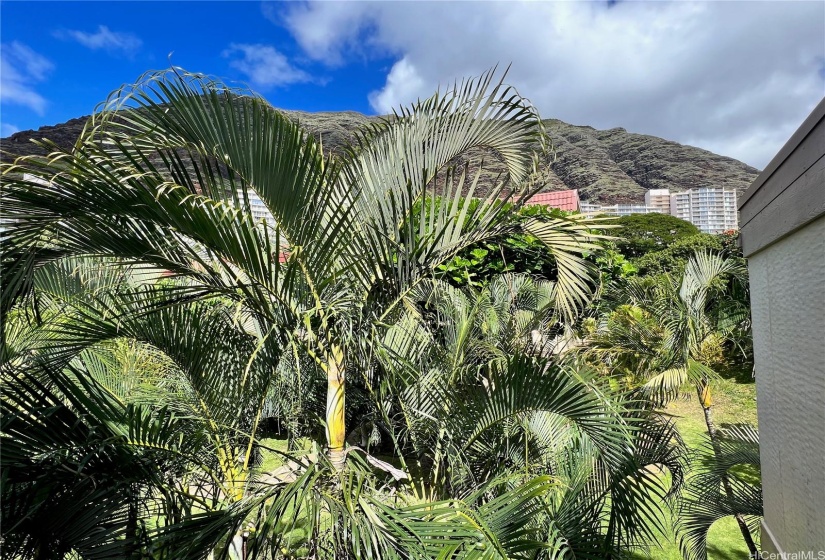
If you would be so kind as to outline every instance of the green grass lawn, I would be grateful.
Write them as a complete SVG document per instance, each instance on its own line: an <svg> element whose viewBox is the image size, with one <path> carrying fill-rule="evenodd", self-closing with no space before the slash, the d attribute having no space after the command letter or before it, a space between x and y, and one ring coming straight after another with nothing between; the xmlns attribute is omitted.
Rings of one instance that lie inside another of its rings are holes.
<svg viewBox="0 0 825 560"><path fill-rule="evenodd" d="M757 426L755 385L748 375L720 379L712 384L714 420L717 426L728 423L747 423ZM702 409L695 394L691 394L688 398L671 403L663 412L672 417L684 441L689 448L695 448L703 443L706 432L706 427ZM733 518L725 518L712 525L708 540L708 560L743 560L748 558L748 552L737 524ZM635 560L682 560L675 537L671 534L661 536L656 546L646 553L636 553L631 557Z"/></svg>
<svg viewBox="0 0 825 560"><path fill-rule="evenodd" d="M262 461L258 468L259 472L270 472L285 464L286 460L282 453L288 453L288 442L286 438L265 437L260 440L263 447L261 451L261 455ZM310 444L309 441L302 438L298 442L298 447L305 452L309 449ZM293 452L300 456L302 452Z"/></svg>

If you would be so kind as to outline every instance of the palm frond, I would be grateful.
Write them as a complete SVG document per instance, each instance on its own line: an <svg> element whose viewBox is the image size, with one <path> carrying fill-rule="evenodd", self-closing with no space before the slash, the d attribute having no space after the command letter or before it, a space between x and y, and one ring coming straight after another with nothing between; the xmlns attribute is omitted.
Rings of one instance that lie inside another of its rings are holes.
<svg viewBox="0 0 825 560"><path fill-rule="evenodd" d="M714 450L712 442L707 440L693 461L697 471L690 480L680 501L677 529L681 535L680 544L684 558L692 560L707 560L707 539L710 528L717 520L730 516L737 515L752 519L763 515L761 483L757 474L760 466L758 432L750 425L740 424L730 426L724 426L718 430L718 451ZM748 469L748 476L740 476L736 470L744 467ZM727 479L731 495L723 487L723 476Z"/></svg>
<svg viewBox="0 0 825 560"><path fill-rule="evenodd" d="M364 270L359 275L366 280L379 273L386 282L391 279L399 296L425 271L431 270L461 249L495 233L509 207L501 196L505 188L519 190L522 196L536 187L528 182L535 168L535 146L540 151L544 142L540 119L533 108L511 88L494 81L494 72L489 72L477 80L470 80L418 103L364 132L345 163L342 178L349 185L357 185L359 194L354 206L361 228L351 250L364 257L363 263L353 262ZM482 200L473 200L484 165L472 173L466 165L460 172L455 169L456 159L482 147L504 166L506 174Z"/></svg>
<svg viewBox="0 0 825 560"><path fill-rule="evenodd" d="M597 231L605 227L602 221L597 218L589 218L583 215L572 215L564 218L542 219L532 219L525 224L525 229L544 243L555 259L558 272L555 295L555 305L570 323L589 300L592 293L591 286L596 275L592 264L581 257L583 254L600 250L600 246L594 242L605 237Z"/></svg>
<svg viewBox="0 0 825 560"><path fill-rule="evenodd" d="M35 370L20 369L14 377L5 376L1 392L2 420L0 424L3 449L2 505L4 545L7 552L27 557L47 550L61 556L73 550L89 558L123 558L142 546L145 533L136 523L138 518L151 517L160 505L154 491L169 487L166 477L179 475L184 464L197 457L202 441L188 430L186 420L177 418L167 410L151 410L123 405L91 380L79 383L77 377L53 370L48 376L54 385L50 388L39 381ZM138 503L149 512L137 514Z"/></svg>

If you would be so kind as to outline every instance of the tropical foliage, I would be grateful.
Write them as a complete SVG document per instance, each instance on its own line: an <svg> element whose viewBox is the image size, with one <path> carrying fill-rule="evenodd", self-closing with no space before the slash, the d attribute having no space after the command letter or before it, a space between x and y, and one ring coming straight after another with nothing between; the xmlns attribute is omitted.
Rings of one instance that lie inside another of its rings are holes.
<svg viewBox="0 0 825 560"><path fill-rule="evenodd" d="M709 437L703 447L699 449L694 460L694 474L687 485L681 499L678 518L680 532L683 536L681 544L685 558L706 560L707 556L707 542L709 529L717 520L730 516L745 520L750 531L755 533L763 510L762 499L758 434L754 427L746 424L723 426L712 441Z"/></svg>
<svg viewBox="0 0 825 560"><path fill-rule="evenodd" d="M342 157L325 156L321 144L255 94L230 89L218 81L176 69L145 76L137 85L119 90L99 109L72 150L3 166L3 208L11 221L1 238L3 270L2 525L7 554L22 558L198 558L244 554L261 558L608 558L649 543L685 477L679 435L641 397L612 384L568 348L576 339L573 328L598 283L590 255L600 250L599 222L576 216L518 214L521 203L542 185L534 164L547 144L537 112L513 90L487 74L429 98L365 130ZM553 272L546 278L510 274L475 283L444 281L453 259L501 238L539 241ZM455 164L478 146L493 154L506 171L486 197L473 198L484 167ZM262 470L263 440L263 425L273 420L285 428L291 443L278 470ZM250 210L256 196L274 218L256 221ZM304 437L312 443L305 453L296 442Z"/></svg>
<svg viewBox="0 0 825 560"><path fill-rule="evenodd" d="M604 315L600 323L590 334L592 343L585 351L615 382L636 390L659 406L678 397L685 388L693 389L702 408L709 439L718 464L724 464L723 446L713 419L712 382L718 378L717 368L723 364L727 350L748 352L741 342L749 339L750 319L745 269L740 259L728 258L714 252L699 252L694 254L676 277L667 274L629 278L624 289L619 292L612 311ZM694 497L687 502L694 505L683 511L688 526L702 503L697 496L700 491L718 493L720 484L724 491L715 506L735 516L750 552L758 550L743 515L758 515L762 507L754 505L740 512L737 495L741 493L725 470L717 470L718 484L706 477L697 477L690 492ZM719 515L705 525L703 538L697 524L691 526L690 546L685 548L691 556L704 557L704 537L712 522L724 516Z"/></svg>
<svg viewBox="0 0 825 560"><path fill-rule="evenodd" d="M642 274L653 275L667 273L679 273L685 266L692 255L698 252L711 252L730 258L739 259L741 264L745 264L741 254L741 250L737 245L738 234L732 233L725 233L716 235L702 233L683 237L659 250L648 253L633 261Z"/></svg>
<svg viewBox="0 0 825 560"><path fill-rule="evenodd" d="M656 252L666 248L678 240L698 234L698 228L689 222L667 214L652 213L648 214L634 214L617 218L616 223L622 227L622 234L621 239L617 241L618 248L626 256L632 258L638 258L652 252Z"/></svg>
<svg viewBox="0 0 825 560"><path fill-rule="evenodd" d="M457 254L451 259L438 267L436 274L457 286L483 286L501 274L513 272L549 279L556 279L555 260L549 247L537 237L528 231L516 230L468 247ZM566 217L567 213L539 205L530 205L511 210L510 219L516 222L525 222L536 219L544 221Z"/></svg>

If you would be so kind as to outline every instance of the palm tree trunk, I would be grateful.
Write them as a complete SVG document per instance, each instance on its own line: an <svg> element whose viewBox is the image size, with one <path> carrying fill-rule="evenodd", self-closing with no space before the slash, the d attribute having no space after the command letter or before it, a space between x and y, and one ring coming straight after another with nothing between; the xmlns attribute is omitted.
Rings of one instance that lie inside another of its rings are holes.
<svg viewBox="0 0 825 560"><path fill-rule="evenodd" d="M712 403L711 392L708 379L704 379L697 387L697 391L703 410L708 433L714 452L715 458L719 461L722 454L718 439L718 434L712 416ZM758 551L752 536L746 522L741 514L735 514L735 518L738 524L746 545L752 558L758 558ZM733 491L726 473L722 473L721 478L722 485L729 501L733 501Z"/></svg>
<svg viewBox="0 0 825 560"><path fill-rule="evenodd" d="M333 347L331 358L326 361L327 379L328 383L326 407L326 432L328 447L328 457L335 469L339 471L343 470L346 461L345 446L346 429L345 414L345 368L343 362L343 351L338 347Z"/></svg>

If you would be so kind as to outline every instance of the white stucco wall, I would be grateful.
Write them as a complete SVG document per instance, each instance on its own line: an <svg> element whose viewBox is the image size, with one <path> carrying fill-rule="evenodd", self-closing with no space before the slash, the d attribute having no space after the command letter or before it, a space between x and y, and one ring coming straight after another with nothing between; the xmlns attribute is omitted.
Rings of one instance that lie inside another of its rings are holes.
<svg viewBox="0 0 825 560"><path fill-rule="evenodd" d="M749 257L757 388L764 509L763 549L776 552L825 551L825 217L821 217L795 232Z"/></svg>

